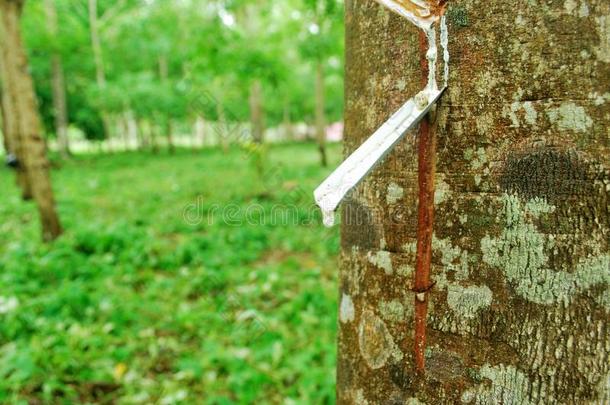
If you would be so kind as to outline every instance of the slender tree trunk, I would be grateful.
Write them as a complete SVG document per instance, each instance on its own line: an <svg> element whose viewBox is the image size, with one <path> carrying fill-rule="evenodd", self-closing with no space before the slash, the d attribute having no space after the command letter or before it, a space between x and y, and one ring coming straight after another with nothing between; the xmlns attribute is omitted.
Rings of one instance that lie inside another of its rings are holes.
<svg viewBox="0 0 610 405"><path fill-rule="evenodd" d="M328 166L326 148L326 123L325 114L324 73L324 69L321 59L316 62L315 101L315 124L316 138L321 160L321 165L324 167Z"/></svg>
<svg viewBox="0 0 610 405"><path fill-rule="evenodd" d="M167 140L168 149L171 154L175 153L175 144L174 146L172 131L173 133L173 128L171 116L169 114L164 117L164 129ZM161 82L164 86L168 86L169 73L168 60L166 55L161 54L158 59L159 74Z"/></svg>
<svg viewBox="0 0 610 405"><path fill-rule="evenodd" d="M174 154L175 152L175 147L172 134L173 130L172 120L168 118L165 121L165 129L168 145L168 150L170 154Z"/></svg>
<svg viewBox="0 0 610 405"><path fill-rule="evenodd" d="M610 402L610 333L609 329L610 295L610 120L610 49L608 45L610 4L604 0L573 2L581 8L562 2L507 2L499 0L475 0L449 6L448 14L452 76L429 130L437 132L435 212L431 274L432 287L427 293L425 372L416 373L414 349L418 192L417 150L420 142L419 130L412 131L354 193L343 209L337 388L338 404L539 404L601 404ZM346 0L346 153L354 150L408 98L421 91L418 30L404 19L390 14L373 1Z"/></svg>
<svg viewBox="0 0 610 405"><path fill-rule="evenodd" d="M137 150L139 141L140 136L139 133L139 129L133 110L129 110L127 113L127 117L126 117L128 125L129 135L129 139L134 142L135 142L135 146Z"/></svg>
<svg viewBox="0 0 610 405"><path fill-rule="evenodd" d="M147 133L145 129L144 121L141 119L137 119L136 117L137 132L138 146L138 150L142 151L143 150L148 147Z"/></svg>
<svg viewBox="0 0 610 405"><path fill-rule="evenodd" d="M202 115L200 115L196 117L194 128L195 138L195 145L196 147L200 141L201 148L205 146L206 136L206 122Z"/></svg>
<svg viewBox="0 0 610 405"><path fill-rule="evenodd" d="M99 87L103 88L106 83L103 55L99 33L98 14L97 0L88 0L89 19L90 29L90 38L93 52L96 75L96 81Z"/></svg>
<svg viewBox="0 0 610 405"><path fill-rule="evenodd" d="M3 124L4 144L7 155L12 155L21 161L18 155L20 152L20 140L18 136L18 115L14 110L15 103L13 97L4 81L10 77L11 71L7 70L10 56L8 47L0 43L0 77L3 77L3 90L1 94L1 103L3 107ZM29 200L33 198L32 189L23 165L19 165L15 168L16 172L16 182L21 191L22 200ZM5 33L0 31L1 36L0 40L6 44Z"/></svg>
<svg viewBox="0 0 610 405"><path fill-rule="evenodd" d="M3 74L2 73L1 67L0 68L0 122L1 120L0 131L2 132L3 146L6 155L7 154L9 153L9 147L7 142L6 129L6 120L1 100L2 100L2 83L1 78ZM0 39L2 38L1 36Z"/></svg>
<svg viewBox="0 0 610 405"><path fill-rule="evenodd" d="M264 121L262 99L262 86L260 80L256 79L251 85L250 92L250 113L252 132L252 138L254 143L262 144L264 140Z"/></svg>
<svg viewBox="0 0 610 405"><path fill-rule="evenodd" d="M126 110L119 118L121 125L122 133L122 137L125 151L129 151L130 149L130 129L129 122L128 113Z"/></svg>
<svg viewBox="0 0 610 405"><path fill-rule="evenodd" d="M99 24L97 0L88 0L88 6L91 44L93 52L96 75L96 81L99 88L103 90L106 86L106 78L103 55L99 31ZM111 127L110 117L106 111L101 111L100 115L102 119L105 134L108 140L110 139Z"/></svg>
<svg viewBox="0 0 610 405"><path fill-rule="evenodd" d="M32 79L29 73L28 63L20 32L20 18L23 2L11 0L0 0L0 14L3 33L0 45L2 49L2 72L5 97L3 97L3 107L11 127L7 132L12 134L9 139L17 141L9 146L16 149L16 154L24 171L34 199L37 204L40 214L43 239L47 242L58 237L62 231L55 207L49 172L49 163L46 156L45 144L41 134L41 127Z"/></svg>
<svg viewBox="0 0 610 405"><path fill-rule="evenodd" d="M51 66L53 102L56 134L60 153L63 158L68 158L70 154L68 134L68 117L66 95L64 72L63 65L60 53L54 47L51 57ZM58 35L58 26L55 0L45 0L45 4L48 27L51 35L56 39Z"/></svg>
<svg viewBox="0 0 610 405"><path fill-rule="evenodd" d="M149 130L151 149L154 154L158 154L159 150L157 131L157 127L154 122L150 122L149 125Z"/></svg>
<svg viewBox="0 0 610 405"><path fill-rule="evenodd" d="M219 130L217 131L219 138L219 142L224 153L228 153L230 140L229 138L230 134L228 132L228 124L224 110L224 108L222 104L221 99L218 99L216 106L218 121Z"/></svg>
<svg viewBox="0 0 610 405"><path fill-rule="evenodd" d="M290 141L294 141L294 129L291 121L290 106L289 101L285 101L283 111L283 124L284 136L285 140Z"/></svg>

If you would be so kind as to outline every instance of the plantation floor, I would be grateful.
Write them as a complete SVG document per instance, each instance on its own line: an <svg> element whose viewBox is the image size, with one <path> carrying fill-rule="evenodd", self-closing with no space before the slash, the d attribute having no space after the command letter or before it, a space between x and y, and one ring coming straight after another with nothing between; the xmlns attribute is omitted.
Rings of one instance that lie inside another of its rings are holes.
<svg viewBox="0 0 610 405"><path fill-rule="evenodd" d="M54 188L66 234L51 246L41 245L36 207L19 199L12 172L0 168L0 373L0 403L69 404L76 403L213 404L286 403L321 404L334 402L338 229L323 229L319 214L312 203L311 192L330 170L320 168L315 145L308 144L275 146L267 151L264 175L257 174L251 152L237 148L224 155L220 150L180 151L175 156L134 153L78 157L53 171ZM340 161L340 146L331 146L332 167Z"/></svg>

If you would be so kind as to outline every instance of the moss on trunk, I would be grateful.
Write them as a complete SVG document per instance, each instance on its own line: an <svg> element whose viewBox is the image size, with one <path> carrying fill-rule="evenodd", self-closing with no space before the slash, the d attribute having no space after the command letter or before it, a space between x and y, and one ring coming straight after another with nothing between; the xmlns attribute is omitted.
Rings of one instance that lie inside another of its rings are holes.
<svg viewBox="0 0 610 405"><path fill-rule="evenodd" d="M342 404L463 403L597 403L609 402L610 230L610 64L608 48L610 4L603 0L534 1L522 3L477 0L451 2L448 11L452 71L448 90L438 106L436 126L438 137L435 237L433 241L432 280L436 283L430 295L426 376L418 377L413 368L413 281L417 220L417 133L410 133L354 193L343 209L340 291L341 301L337 397ZM346 5L347 42L346 111L346 153L353 150L421 86L417 29L371 0L347 0Z"/></svg>

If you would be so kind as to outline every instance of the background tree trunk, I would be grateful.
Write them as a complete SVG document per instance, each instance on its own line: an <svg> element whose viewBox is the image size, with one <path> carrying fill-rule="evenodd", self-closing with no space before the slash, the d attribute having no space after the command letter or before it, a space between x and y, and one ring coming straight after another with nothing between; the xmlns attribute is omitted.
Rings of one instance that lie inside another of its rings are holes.
<svg viewBox="0 0 610 405"><path fill-rule="evenodd" d="M11 148L16 147L16 154L25 173L26 178L40 213L43 238L46 242L52 240L61 234L62 230L55 208L55 204L49 174L49 163L46 156L45 144L41 134L41 126L33 83L29 71L27 59L22 42L19 23L23 2L10 0L0 0L0 14L3 31L1 44L2 52L2 71L4 88L3 92L7 93L3 100L3 106L12 128L6 132L12 133L11 140L17 140L16 145L10 144Z"/></svg>
<svg viewBox="0 0 610 405"><path fill-rule="evenodd" d="M149 146L149 136L143 119L136 118L137 131L138 149L139 150L141 151L145 149Z"/></svg>
<svg viewBox="0 0 610 405"><path fill-rule="evenodd" d="M556 403L598 404L610 402L609 372L610 250L610 95L610 4L603 0L580 2L512 2L473 0L449 5L448 14L452 73L448 91L442 98L432 130L436 130L438 142L432 270L434 286L430 292L427 325L426 371L422 377L415 374L413 352L414 275L417 219L417 131L413 131L354 193L343 209L340 297L337 398L340 404L447 403L495 404ZM346 4L346 153L354 150L406 100L421 90L417 29L405 20L384 10L376 2L348 0Z"/></svg>
<svg viewBox="0 0 610 405"><path fill-rule="evenodd" d="M250 110L253 142L260 144L264 142L264 121L262 99L262 86L260 80L254 80L251 85L250 92Z"/></svg>
<svg viewBox="0 0 610 405"><path fill-rule="evenodd" d="M206 121L203 115L197 115L194 125L194 148L197 148L199 145L204 148L206 141Z"/></svg>
<svg viewBox="0 0 610 405"><path fill-rule="evenodd" d="M321 60L316 61L315 101L315 116L316 138L318 144L318 148L320 153L321 163L323 167L327 167L326 138L326 129L325 108L324 85L325 87L324 78L324 68Z"/></svg>
<svg viewBox="0 0 610 405"><path fill-rule="evenodd" d="M294 128L292 124L291 119L290 103L287 99L284 103L283 112L283 133L285 141L294 141Z"/></svg>
<svg viewBox="0 0 610 405"><path fill-rule="evenodd" d="M17 114L14 110L14 106L13 97L4 81L10 77L7 64L10 56L6 46L5 32L0 29L0 78L3 78L3 89L0 94L3 114L3 124L4 144L7 154L11 154L21 160L18 155L20 150L19 146ZM16 182L21 191L22 200L28 200L32 199L32 191L23 164L15 168L16 172Z"/></svg>
<svg viewBox="0 0 610 405"><path fill-rule="evenodd" d="M156 123L151 121L149 124L149 134L151 149L152 153L157 154L159 151L158 136L157 131L158 131Z"/></svg>
<svg viewBox="0 0 610 405"><path fill-rule="evenodd" d="M174 154L175 152L175 147L173 139L173 127L171 118L167 117L164 121L164 125L167 139L168 150L170 154Z"/></svg>
<svg viewBox="0 0 610 405"><path fill-rule="evenodd" d="M219 143L224 153L228 153L229 148L231 140L230 138L232 134L229 133L228 123L222 102L222 99L218 98L218 102L216 104L216 109L218 120L218 129L217 133L219 138Z"/></svg>
<svg viewBox="0 0 610 405"><path fill-rule="evenodd" d="M63 65L60 53L54 49L51 59L52 91L56 134L60 153L63 158L68 158L70 154L68 134L68 120L65 81ZM55 0L45 0L45 6L49 31L54 38L57 38L58 32L58 26Z"/></svg>
<svg viewBox="0 0 610 405"><path fill-rule="evenodd" d="M6 130L6 120L2 106L1 99L2 101L2 88L1 83L2 71L0 67L0 130L2 133L3 147L6 155L7 153L8 155L9 148L7 143ZM0 39L2 38L1 36Z"/></svg>
<svg viewBox="0 0 610 405"><path fill-rule="evenodd" d="M171 154L175 153L175 146L173 140L173 128L171 115L168 114L163 117L163 127L167 141L168 149L169 153ZM169 75L169 69L168 60L166 55L160 55L158 59L159 74L161 83L166 86L168 85Z"/></svg>
<svg viewBox="0 0 610 405"><path fill-rule="evenodd" d="M88 0L88 9L90 29L90 39L93 52L96 75L96 82L101 91L106 85L106 76L103 55L99 31L99 24L97 0ZM105 135L108 141L111 137L111 124L109 115L105 110L100 112L104 128Z"/></svg>

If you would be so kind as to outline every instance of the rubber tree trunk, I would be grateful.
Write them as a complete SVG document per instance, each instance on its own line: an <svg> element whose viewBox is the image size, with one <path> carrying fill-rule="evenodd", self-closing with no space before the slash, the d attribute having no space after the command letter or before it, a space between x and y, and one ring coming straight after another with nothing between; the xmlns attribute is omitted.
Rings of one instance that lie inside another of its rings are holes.
<svg viewBox="0 0 610 405"><path fill-rule="evenodd" d="M195 120L194 127L194 148L197 148L199 145L204 148L206 141L206 120L202 115L198 115Z"/></svg>
<svg viewBox="0 0 610 405"><path fill-rule="evenodd" d="M168 150L170 154L174 154L175 152L175 146L173 138L173 127L172 122L170 118L166 118L164 124L167 140Z"/></svg>
<svg viewBox="0 0 610 405"><path fill-rule="evenodd" d="M158 127L156 123L154 122L150 122L149 125L149 133L151 149L152 153L155 154L159 153L158 133Z"/></svg>
<svg viewBox="0 0 610 405"><path fill-rule="evenodd" d="M129 119L128 115L128 111L124 111L118 118L120 125L120 129L121 131L124 148L125 151L129 151L131 148L131 137Z"/></svg>
<svg viewBox="0 0 610 405"><path fill-rule="evenodd" d="M11 154L17 157L18 160L21 160L18 155L20 151L19 144L17 115L8 111L12 111L14 103L12 94L3 82L3 89L0 94L3 114L3 124L4 146L7 154ZM22 200L29 200L33 198L31 187L29 182L23 164L15 168L16 172L16 183L21 191ZM7 63L9 59L9 50L5 45L7 41L3 38L6 34L0 29L0 78L6 78L10 77L10 73Z"/></svg>
<svg viewBox="0 0 610 405"><path fill-rule="evenodd" d="M604 0L580 2L509 2L498 0L476 0L449 5L448 13L452 75L431 127L438 139L432 271L433 288L429 291L424 375L414 372L414 277L417 218L417 130L409 134L343 205L337 394L339 404L450 403L495 404L565 403L594 404L609 403L610 234L610 95L610 3ZM418 38L420 32L407 21L380 8L375 1L346 0L346 153L354 150L404 102L421 90Z"/></svg>
<svg viewBox="0 0 610 405"><path fill-rule="evenodd" d="M147 148L149 144L149 139L148 134L145 127L146 127L143 119L140 119L136 118L137 132L138 148L139 152Z"/></svg>
<svg viewBox="0 0 610 405"><path fill-rule="evenodd" d="M227 120L223 104L222 103L222 99L219 98L216 104L216 109L218 120L218 128L217 132L219 139L219 143L224 154L228 153L231 140L231 134L228 127L229 124Z"/></svg>
<svg viewBox="0 0 610 405"><path fill-rule="evenodd" d="M167 139L168 150L170 154L175 153L175 147L173 139L173 128L171 116L169 114L163 117L165 135ZM167 55L161 54L158 59L159 74L161 82L164 86L168 86L169 74L169 67Z"/></svg>
<svg viewBox="0 0 610 405"><path fill-rule="evenodd" d="M96 77L96 83L100 89L104 89L106 85L106 77L103 54L99 30L98 5L97 0L88 0L88 13L90 29L90 39L93 52ZM101 111L100 114L102 119L105 135L108 141L110 141L111 133L111 121L109 115L106 111Z"/></svg>
<svg viewBox="0 0 610 405"><path fill-rule="evenodd" d="M2 88L1 84L2 70L0 70L0 130L2 133L3 147L6 155L7 154L9 153L9 148L7 140L6 131L6 120L4 112L1 101L2 99Z"/></svg>
<svg viewBox="0 0 610 405"><path fill-rule="evenodd" d="M262 144L264 140L264 119L262 95L262 86L260 80L254 80L250 89L250 110L252 133L252 138L254 143Z"/></svg>
<svg viewBox="0 0 610 405"><path fill-rule="evenodd" d="M11 134L11 148L15 147L20 164L23 169L33 197L37 204L41 220L43 240L50 241L56 238L61 234L62 230L55 208L55 203L49 173L49 163L46 156L45 144L41 134L41 124L37 109L37 103L32 79L29 72L28 63L20 32L20 18L23 2L11 0L0 0L0 14L3 33L0 47L2 48L2 79L4 87L3 92L7 94L3 99L3 107L11 127L7 132Z"/></svg>
<svg viewBox="0 0 610 405"><path fill-rule="evenodd" d="M294 141L294 128L292 124L291 119L290 103L287 99L284 103L283 112L283 125L284 139L287 141Z"/></svg>
<svg viewBox="0 0 610 405"><path fill-rule="evenodd" d="M316 138L320 155L321 164L324 168L328 165L326 147L326 129L325 106L325 99L324 88L325 84L324 77L324 67L322 61L317 61L316 66L315 95L315 124Z"/></svg>
<svg viewBox="0 0 610 405"><path fill-rule="evenodd" d="M60 153L63 158L68 158L70 154L68 131L68 114L66 96L65 79L62 59L58 50L54 49L51 56L51 71L52 93L56 134ZM45 0L45 6L49 31L54 38L57 38L58 32L58 24L55 0Z"/></svg>

